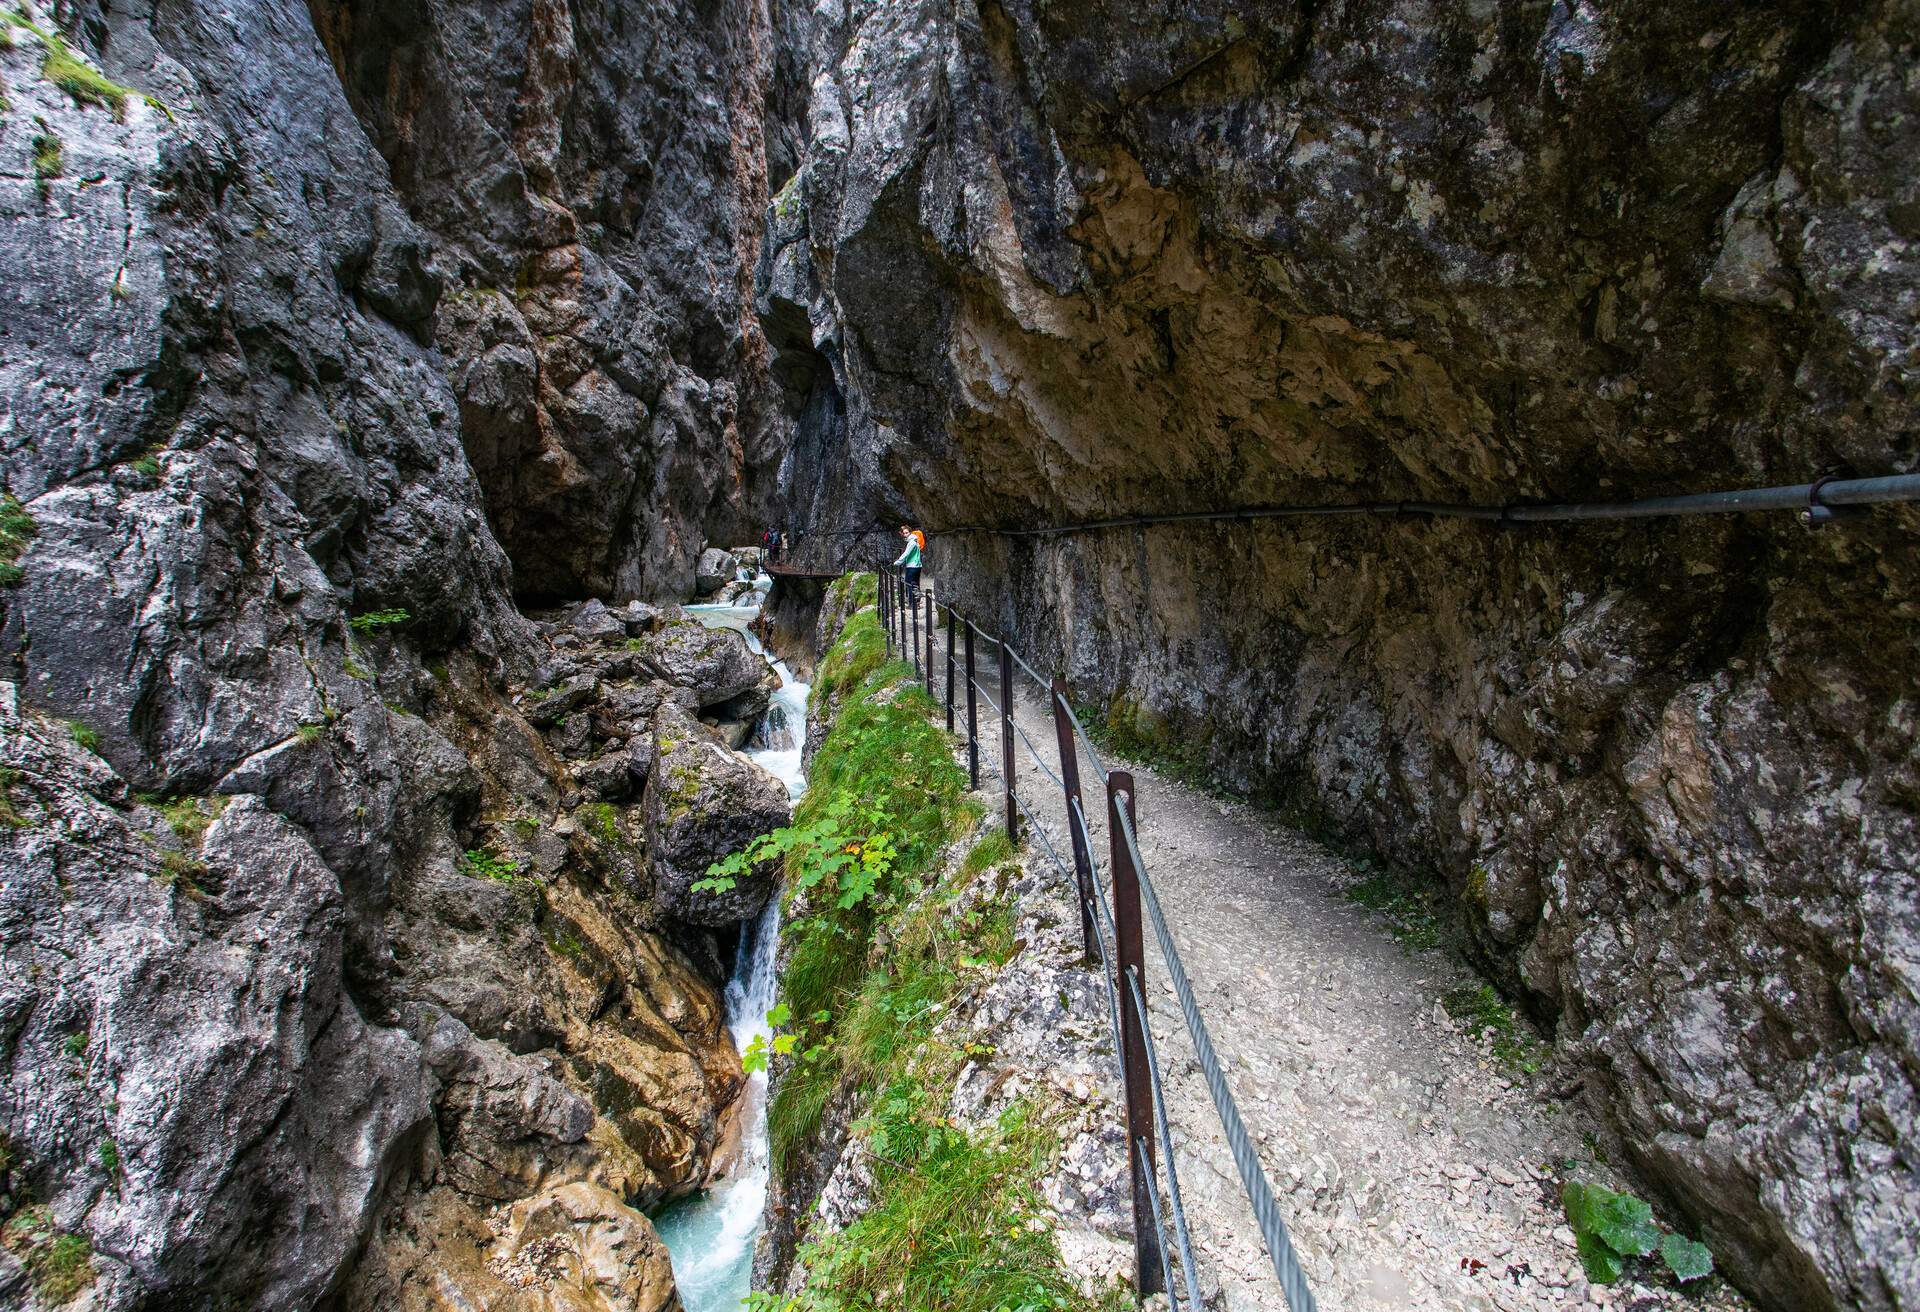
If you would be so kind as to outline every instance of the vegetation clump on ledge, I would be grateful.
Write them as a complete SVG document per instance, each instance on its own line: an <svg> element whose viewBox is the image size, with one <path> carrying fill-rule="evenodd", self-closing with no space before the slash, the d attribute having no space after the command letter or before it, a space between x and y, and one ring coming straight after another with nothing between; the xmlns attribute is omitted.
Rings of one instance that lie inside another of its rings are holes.
<svg viewBox="0 0 1920 1312"><path fill-rule="evenodd" d="M1092 1312L1103 1305L1081 1293L1063 1265L1037 1185L1057 1154L1056 1110L1024 1097L983 1127L959 1126L947 1116L948 1095L969 1054L935 1032L972 972L999 967L1015 954L1011 909L997 902L960 900L971 884L1013 852L1002 833L987 833L962 863L948 858L981 821L948 736L932 723L934 706L903 663L888 660L877 614L860 608L821 662L812 695L831 717L793 825L750 846L751 860L771 851L785 858L788 902L780 1005L769 1018L781 1032L748 1060L786 1059L768 1115L774 1169L789 1177L812 1146L830 1105L862 1112L851 1128L873 1174L872 1197L860 1217L837 1234L801 1238L796 1260L806 1275L798 1296L754 1293L748 1305L759 1312L822 1312L879 1307L971 1312L1026 1308ZM856 576L842 587L871 600L871 576Z"/></svg>

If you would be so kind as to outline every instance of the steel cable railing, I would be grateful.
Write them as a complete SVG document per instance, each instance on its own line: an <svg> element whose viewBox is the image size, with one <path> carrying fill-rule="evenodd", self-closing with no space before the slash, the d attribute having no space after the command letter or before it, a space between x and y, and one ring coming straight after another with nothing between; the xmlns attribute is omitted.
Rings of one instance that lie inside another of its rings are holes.
<svg viewBox="0 0 1920 1312"><path fill-rule="evenodd" d="M1203 1307L1197 1284L1197 1266L1194 1259L1177 1173L1173 1166L1174 1148L1158 1060L1137 970L1129 969L1127 981L1146 1041L1147 1061L1153 1096L1155 1116L1161 1149L1169 1164L1167 1179L1170 1207L1180 1251L1183 1277L1187 1286L1189 1306L1197 1310Z"/></svg>
<svg viewBox="0 0 1920 1312"><path fill-rule="evenodd" d="M1170 980L1195 1048L1205 1080L1226 1134L1229 1148L1263 1235L1275 1272L1293 1312L1310 1312L1318 1306L1309 1288L1255 1149L1244 1125L1169 930L1156 893L1139 854L1137 839L1124 807L1117 810L1122 835L1140 874L1141 893L1158 943L1167 964Z"/></svg>
<svg viewBox="0 0 1920 1312"><path fill-rule="evenodd" d="M1108 768L1068 699L1061 680L1047 681L1005 640L988 633L954 608L927 594L923 624L920 598L909 594L896 570L881 570L880 611L890 654L910 660L932 696L941 664L935 658L936 619L944 612L948 637L943 682L948 726L955 725L960 689L966 692L966 746L972 782L979 787L982 737L977 701L984 701L1000 724L1001 760L987 762L1005 795L1008 832L1022 819L1055 869L1075 890L1087 957L1100 962L1125 1098L1136 1232L1136 1289L1142 1296L1166 1290L1177 1309L1181 1301L1166 1285L1167 1248L1154 1141L1159 1147L1187 1308L1200 1312L1199 1274L1175 1160L1172 1121L1147 1007L1140 934L1143 907L1249 1203L1292 1312L1317 1312L1317 1306L1214 1046L1145 863L1135 830L1132 776ZM1072 866L1018 783L1014 743L1023 745L1036 770L1063 793ZM1016 717L1015 666L1046 692L1061 758L1055 770ZM1081 752L1089 759L1108 799L1107 844L1110 856L1103 873L1079 786ZM994 697L976 674L975 638L1000 650ZM959 674L957 640L965 638L965 677Z"/></svg>

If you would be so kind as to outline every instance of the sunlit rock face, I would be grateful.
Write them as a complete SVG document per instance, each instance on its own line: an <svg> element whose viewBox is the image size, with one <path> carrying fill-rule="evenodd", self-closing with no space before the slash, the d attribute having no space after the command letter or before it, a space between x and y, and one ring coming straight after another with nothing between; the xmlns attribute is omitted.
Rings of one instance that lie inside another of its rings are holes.
<svg viewBox="0 0 1920 1312"><path fill-rule="evenodd" d="M814 16L809 155L770 211L756 294L795 435L786 481L798 522L833 529L906 513L935 530L929 574L1123 721L1341 838L1424 871L1461 901L1478 950L1530 999L1608 1108L1640 1172L1703 1229L1737 1281L1772 1307L1904 1307L1920 1301L1920 1253L1911 1224L1919 1102L1914 669L1920 656L1920 516L1888 509L1815 534L1782 515L1527 529L1388 518L1148 528L1035 540L936 531L1292 502L1618 498L1913 468L1920 214L1911 16L1902 7L1401 3L1144 8L1071 1L1041 5L854 4Z"/></svg>

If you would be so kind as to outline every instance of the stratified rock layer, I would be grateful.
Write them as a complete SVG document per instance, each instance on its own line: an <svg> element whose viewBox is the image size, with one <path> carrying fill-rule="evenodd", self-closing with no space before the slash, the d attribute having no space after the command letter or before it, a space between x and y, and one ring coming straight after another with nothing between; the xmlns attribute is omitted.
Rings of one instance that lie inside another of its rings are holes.
<svg viewBox="0 0 1920 1312"><path fill-rule="evenodd" d="M936 532L959 524L1042 525L1106 516L1369 500L1606 499L1914 467L1917 146L1908 7L1404 3L1187 7L1178 15L1095 2L966 6L855 3L813 29L811 155L770 213L758 298L797 430L790 489L818 529L907 510L936 531L928 568L949 595L1070 678L1117 722L1346 837L1432 872L1466 903L1481 947L1587 1065L1643 1175L1687 1210L1740 1284L1776 1308L1920 1305L1920 1091L1915 815L1920 789L1911 671L1920 659L1920 515L1889 509L1812 536L1785 517L1517 529L1407 519L1166 527L1033 540Z"/></svg>

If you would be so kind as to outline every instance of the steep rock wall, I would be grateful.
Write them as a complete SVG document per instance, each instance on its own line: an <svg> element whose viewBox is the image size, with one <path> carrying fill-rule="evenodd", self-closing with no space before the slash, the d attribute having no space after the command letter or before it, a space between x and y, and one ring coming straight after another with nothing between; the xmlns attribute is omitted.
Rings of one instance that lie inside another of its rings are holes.
<svg viewBox="0 0 1920 1312"><path fill-rule="evenodd" d="M583 0L507 0L479 5L313 0L310 7L350 102L390 167L397 198L437 239L433 257L448 286L432 327L459 402L464 442L522 594L546 597L686 593L707 540L740 540L761 509L748 490L778 463L780 439L764 342L749 299L769 178L765 126L775 85L771 23L765 5L622 5Z"/></svg>
<svg viewBox="0 0 1920 1312"><path fill-rule="evenodd" d="M929 526L1047 524L1099 516L1370 499L1597 499L1913 468L1915 341L1913 15L1907 7L1381 2L1188 8L1176 19L1104 3L854 4L814 29L811 154L772 212L758 296L799 423L789 484L803 524L908 512ZM1920 1012L1910 963L1916 938L1914 657L1920 654L1918 516L1898 509L1816 536L1780 517L1524 530L1407 521L1162 528L1042 540L936 535L930 568L950 593L1010 631L1119 719L1350 839L1432 872L1468 904L1481 947L1586 1066L1643 1174L1695 1217L1736 1279L1771 1306L1914 1307Z"/></svg>
<svg viewBox="0 0 1920 1312"><path fill-rule="evenodd" d="M764 434L750 423L752 342L737 320L753 237L727 216L760 210L761 18L663 11L627 39L664 40L690 80L664 84L662 116L699 123L683 191L647 213L681 235L659 267L605 269L599 234L548 237L457 209L463 198L554 218L627 193L578 179L598 158L638 159L644 124L609 111L638 69L631 43L598 64L557 54L565 6L462 8L471 33L432 7L380 6L381 18L442 57L431 85L394 76L424 115L437 95L467 114L419 176L395 168L381 110L341 68L371 57L341 9L282 0L222 6L32 4L0 21L0 487L0 1136L0 1304L50 1307L90 1278L95 1307L656 1307L674 1299L666 1257L640 1209L699 1186L727 1155L740 1066L722 1022L715 937L660 914L639 807L659 704L723 700L649 645L662 618L645 606L534 625L515 610L513 594L680 589L704 528L748 514ZM548 561L513 516L554 529L555 502L492 459L490 442L522 442L541 459L627 462L595 473L618 513L580 514ZM494 301L512 332L535 333L525 388L488 391L513 418L490 430L471 307ZM474 123L525 125L546 180ZM514 280L534 250L583 272ZM462 68L507 97L466 110ZM597 40L620 15L587 13L573 28ZM589 90L540 98L571 75ZM497 182L483 197L443 180ZM464 280L500 276L500 297Z"/></svg>

